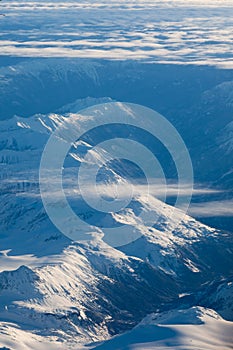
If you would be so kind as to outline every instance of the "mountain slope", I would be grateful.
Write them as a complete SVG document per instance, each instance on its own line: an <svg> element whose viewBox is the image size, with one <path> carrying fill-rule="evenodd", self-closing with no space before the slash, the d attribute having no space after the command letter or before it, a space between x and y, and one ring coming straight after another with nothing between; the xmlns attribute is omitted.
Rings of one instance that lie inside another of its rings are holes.
<svg viewBox="0 0 233 350"><path fill-rule="evenodd" d="M86 101L76 101L73 105L63 108L73 108L74 113L38 115L28 118L16 117L0 122L1 140L1 184L0 263L1 267L0 280L0 317L2 334L0 338L5 347L15 343L14 335L18 336L21 346L31 347L41 341L52 346L66 344L66 348L81 347L89 342L104 340L114 335L130 330L140 322L147 314L183 303L180 294L198 292L213 279L227 278L232 271L232 259L233 251L231 235L211 228L186 215L181 211L166 204L152 195L145 197L144 187L136 192L127 207L117 212L111 211L103 213L87 205L75 187L77 171L84 162L100 165L101 171L97 180L97 184L110 186L106 194L109 200L114 199L112 186L120 185L126 193L128 189L128 177L137 179L138 170L133 167L126 172L124 163L120 161L116 164L109 163L106 150L98 148L92 150L95 134L88 135L72 144L64 163L64 188L71 205L77 216L89 224L89 242L73 242L56 228L49 219L42 204L39 188L39 165L44 146L53 131L60 125L66 125L67 118L74 118L79 128L89 122L75 112L76 108L96 101L90 100ZM114 228L119 235L123 224L130 241L116 249L111 248L108 244L107 228ZM153 225L148 226L140 216L141 212L153 219ZM59 138L63 138L68 131L73 132L71 123L71 129L62 128ZM61 216L68 228L69 218ZM46 180L50 183L54 180L52 176ZM78 229L81 234L83 229L81 224ZM84 157L90 149L90 157ZM48 192L53 198L54 192ZM104 136L98 132L98 137Z"/></svg>
<svg viewBox="0 0 233 350"><path fill-rule="evenodd" d="M58 257L50 256L50 263L42 264L38 262L38 266L31 268L23 266L13 271L0 273L0 320L8 321L19 324L25 330L31 331L40 336L52 336L56 338L62 337L67 340L75 338L77 342L83 342L104 339L125 329L129 329L151 310L157 308L161 303L168 302L177 297L178 286L169 276L158 270L151 268L146 262L132 257L128 257L116 250L99 241L94 241L90 244L71 245ZM143 308L139 307L143 304Z"/></svg>
<svg viewBox="0 0 233 350"><path fill-rule="evenodd" d="M63 184L73 209L80 218L94 227L98 226L100 237L108 227L118 228L124 225L128 236L132 235L132 241L119 249L128 255L135 256L147 262L154 268L158 268L185 281L189 281L189 285L183 284L187 289L205 282L213 274L220 275L232 272L231 262L233 250L231 235L210 228L183 214L179 209L174 209L175 215L171 219L172 208L152 196L145 196L142 191L135 195L127 207L117 213L111 212L104 214L88 206L76 190L76 172L82 162L88 162L103 165L103 172L100 181L108 184L121 184L123 191L127 191L128 182L123 178L124 167L119 160L117 169L110 164L105 165L108 155L100 149L92 150L90 158L84 158L87 152L92 146L92 138L88 138L78 141L70 150L66 159ZM39 164L44 145L54 129L76 114L62 114L37 115L27 119L16 117L8 121L1 122L2 146L0 153L2 160L1 166L3 180L1 184L1 198L3 205L0 211L2 219L1 228L2 235L1 244L2 250L12 249L12 254L34 254L38 256L59 252L65 244L69 244L69 240L62 235L50 222L43 207L39 191ZM149 229L140 217L141 212L148 213L155 223ZM133 167L130 176L137 178L137 171ZM37 237L37 249L33 243L33 237ZM83 124L83 120L79 118L78 123ZM86 103L93 103L90 98ZM76 102L76 109L81 104ZM103 130L104 138L107 130ZM209 254L202 254L206 250ZM229 249L225 252L226 245ZM100 130L97 134L100 138Z"/></svg>
<svg viewBox="0 0 233 350"><path fill-rule="evenodd" d="M217 313L212 310L199 307L194 307L187 310L173 310L163 314L148 315L140 324L131 331L122 335L118 336L100 345L93 348L97 350L106 350L110 349L115 350L127 350L162 349L160 350L172 349L176 350L181 349L189 350L193 349L214 350L220 348L223 350L232 349L232 344L233 340L232 333L232 323L223 320Z"/></svg>

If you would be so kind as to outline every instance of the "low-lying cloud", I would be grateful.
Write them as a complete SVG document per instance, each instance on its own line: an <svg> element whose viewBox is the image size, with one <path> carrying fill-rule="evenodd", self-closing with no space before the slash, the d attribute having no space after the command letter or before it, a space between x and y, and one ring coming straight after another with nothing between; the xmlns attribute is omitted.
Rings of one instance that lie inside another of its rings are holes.
<svg viewBox="0 0 233 350"><path fill-rule="evenodd" d="M65 57L96 58L122 60L132 59L179 64L206 64L232 68L232 56L233 30L232 17L233 13L231 1L224 0L189 1L180 0L166 1L109 1L102 0L92 2L80 1L76 2L66 1L27 1L19 2L13 1L1 3L1 12L6 16L1 18L0 29L2 36L0 43L1 55L5 55L29 57ZM192 17L189 16L192 10Z"/></svg>
<svg viewBox="0 0 233 350"><path fill-rule="evenodd" d="M212 201L200 203L192 203L188 211L189 215L196 217L233 217L233 200L221 200L219 201Z"/></svg>

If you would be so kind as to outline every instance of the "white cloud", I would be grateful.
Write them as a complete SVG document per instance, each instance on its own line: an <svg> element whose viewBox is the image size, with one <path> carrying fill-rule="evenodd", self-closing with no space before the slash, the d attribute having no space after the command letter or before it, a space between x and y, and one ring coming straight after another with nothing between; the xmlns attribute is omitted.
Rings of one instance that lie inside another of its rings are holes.
<svg viewBox="0 0 233 350"><path fill-rule="evenodd" d="M220 216L225 217L233 217L233 200L225 200L221 201L212 201L201 203L193 203L190 208L188 213L192 216L199 217L216 217Z"/></svg>
<svg viewBox="0 0 233 350"><path fill-rule="evenodd" d="M0 20L0 29L2 36L0 43L1 55L25 56L30 57L70 57L120 59L132 59L153 60L159 62L184 64L188 63L217 65L232 69L232 57L229 53L233 51L233 25L232 21L233 11L232 0L208 0L204 2L198 0L148 1L107 1L103 0L90 3L83 0L76 2L66 1L60 2L59 1L28 1L18 2L14 1L1 3L1 11L7 15Z"/></svg>

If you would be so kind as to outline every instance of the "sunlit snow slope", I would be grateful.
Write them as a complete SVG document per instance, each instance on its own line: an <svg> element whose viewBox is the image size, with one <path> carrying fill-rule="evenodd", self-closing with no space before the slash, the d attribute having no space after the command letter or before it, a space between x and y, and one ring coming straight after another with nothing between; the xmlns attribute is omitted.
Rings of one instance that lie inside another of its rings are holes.
<svg viewBox="0 0 233 350"><path fill-rule="evenodd" d="M173 310L166 313L151 315L146 318L136 327L131 331L120 336L115 337L111 340L93 348L99 350L106 350L110 349L115 350L135 350L158 349L162 350L171 349L177 350L182 349L188 350L197 349L215 350L220 348L223 350L232 349L233 336L232 335L232 323L224 320L215 312L212 310L199 307L195 307L185 310Z"/></svg>

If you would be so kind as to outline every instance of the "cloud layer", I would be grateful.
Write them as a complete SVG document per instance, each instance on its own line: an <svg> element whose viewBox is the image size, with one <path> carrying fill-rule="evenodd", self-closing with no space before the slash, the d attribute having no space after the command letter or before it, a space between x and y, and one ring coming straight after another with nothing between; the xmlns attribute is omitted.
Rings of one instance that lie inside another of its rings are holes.
<svg viewBox="0 0 233 350"><path fill-rule="evenodd" d="M1 3L1 12L6 15L0 19L0 30L2 34L0 42L0 49L1 55L7 55L33 57L72 57L118 59L137 59L149 61L184 64L188 63L216 65L229 68L233 66L232 60L233 42L233 6L231 1L227 0L218 1L214 0L198 1L181 0L165 1L103 1L105 0L91 2L83 1L45 1L5 1Z"/></svg>
<svg viewBox="0 0 233 350"><path fill-rule="evenodd" d="M188 213L192 216L197 217L233 217L233 200L224 200L222 201L212 201L201 203L193 203L190 208Z"/></svg>

